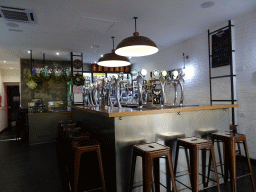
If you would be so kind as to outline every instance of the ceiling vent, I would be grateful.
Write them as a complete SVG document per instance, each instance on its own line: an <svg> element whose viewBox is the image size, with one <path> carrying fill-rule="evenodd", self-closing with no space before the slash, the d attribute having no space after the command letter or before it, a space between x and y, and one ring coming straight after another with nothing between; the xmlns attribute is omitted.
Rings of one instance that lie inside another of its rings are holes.
<svg viewBox="0 0 256 192"><path fill-rule="evenodd" d="M0 18L2 18L8 21L22 22L29 23L37 23L37 19L33 10L29 9L25 9L12 7L6 6L0 6L0 13L1 17Z"/></svg>

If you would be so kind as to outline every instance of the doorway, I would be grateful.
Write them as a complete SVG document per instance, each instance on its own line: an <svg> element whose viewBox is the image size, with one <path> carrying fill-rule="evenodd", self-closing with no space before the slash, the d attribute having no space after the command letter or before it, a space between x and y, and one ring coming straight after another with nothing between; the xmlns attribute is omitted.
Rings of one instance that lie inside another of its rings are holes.
<svg viewBox="0 0 256 192"><path fill-rule="evenodd" d="M7 85L6 89L7 97L7 112L8 124L8 128L11 129L14 127L15 127L17 115L17 112L20 107L20 99L19 86L15 85Z"/></svg>

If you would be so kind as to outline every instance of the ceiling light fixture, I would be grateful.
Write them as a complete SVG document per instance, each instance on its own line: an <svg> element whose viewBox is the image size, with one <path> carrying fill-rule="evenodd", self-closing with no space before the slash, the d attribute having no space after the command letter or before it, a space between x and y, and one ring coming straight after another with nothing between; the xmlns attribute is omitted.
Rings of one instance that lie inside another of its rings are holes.
<svg viewBox="0 0 256 192"><path fill-rule="evenodd" d="M207 8L211 7L216 3L212 1L206 1L208 2L203 2L205 3L201 4L201 8Z"/></svg>
<svg viewBox="0 0 256 192"><path fill-rule="evenodd" d="M139 33L137 32L136 21L137 17L134 17L135 23L135 31L133 34L133 36L126 38L119 43L116 49L115 53L119 55L124 56L138 57L150 55L154 54L158 52L158 48L154 42L148 38L143 36L139 36Z"/></svg>
<svg viewBox="0 0 256 192"><path fill-rule="evenodd" d="M56 55L59 55L59 52L57 52Z"/></svg>
<svg viewBox="0 0 256 192"><path fill-rule="evenodd" d="M105 55L98 60L98 65L100 65L106 67L119 67L126 66L131 64L128 58L127 58L123 56L118 55L115 53L114 44L114 37L111 37L113 42L113 46L112 53L103 54Z"/></svg>
<svg viewBox="0 0 256 192"><path fill-rule="evenodd" d="M6 63L6 61L3 62Z"/></svg>

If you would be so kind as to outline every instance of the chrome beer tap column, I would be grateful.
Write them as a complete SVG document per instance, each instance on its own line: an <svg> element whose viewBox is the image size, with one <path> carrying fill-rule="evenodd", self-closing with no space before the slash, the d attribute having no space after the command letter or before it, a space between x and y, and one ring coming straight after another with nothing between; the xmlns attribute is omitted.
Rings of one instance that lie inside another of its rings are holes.
<svg viewBox="0 0 256 192"><path fill-rule="evenodd" d="M138 75L136 81L137 79L138 90L139 90L138 94L138 98L139 108L142 108L143 102L142 91L143 81L143 77L140 75Z"/></svg>
<svg viewBox="0 0 256 192"><path fill-rule="evenodd" d="M183 90L184 85L184 81L183 77L185 76L185 73L184 73L182 68L178 68L180 69L176 69L169 71L169 78L171 86L173 86L175 91L175 96L174 100L173 105L177 105L177 86L180 86L181 92L181 94L179 106L183 106L184 96L183 92L184 88Z"/></svg>

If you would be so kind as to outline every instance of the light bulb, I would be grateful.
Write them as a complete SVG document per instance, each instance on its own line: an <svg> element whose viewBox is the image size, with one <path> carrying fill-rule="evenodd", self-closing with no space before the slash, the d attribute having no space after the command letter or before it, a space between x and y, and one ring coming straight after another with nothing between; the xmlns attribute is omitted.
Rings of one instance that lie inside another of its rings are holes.
<svg viewBox="0 0 256 192"><path fill-rule="evenodd" d="M140 72L142 76L146 76L147 74L147 70L146 69L142 69L141 72Z"/></svg>

